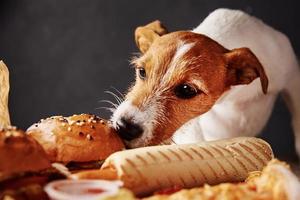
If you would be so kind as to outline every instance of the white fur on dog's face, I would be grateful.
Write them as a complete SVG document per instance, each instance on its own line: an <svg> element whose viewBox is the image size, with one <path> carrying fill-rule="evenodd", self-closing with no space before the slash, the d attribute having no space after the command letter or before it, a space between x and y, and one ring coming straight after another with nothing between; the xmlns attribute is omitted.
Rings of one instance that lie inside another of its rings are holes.
<svg viewBox="0 0 300 200"><path fill-rule="evenodd" d="M143 132L141 136L130 141L124 141L129 148L165 143L172 140L173 133L186 122L195 117L209 110L216 100L222 94L225 89L225 80L226 72L224 65L223 53L227 51L223 47L205 37L189 32L179 32L166 35L156 40L145 54L133 61L137 71L136 80L135 84L129 91L124 102L115 111L111 119L114 127L117 128L117 122L123 118L128 120L142 128ZM176 87L183 84L188 84L200 92L195 97L188 99L181 99L175 95L175 91ZM138 76L138 69L142 67L146 72L146 77L144 80ZM206 49L202 48L202 42L209 43L210 47ZM216 50L217 54L210 55Z"/></svg>
<svg viewBox="0 0 300 200"><path fill-rule="evenodd" d="M185 65L179 65L184 61L180 59L194 46L194 43L185 43L182 41L178 41L176 51L164 75L160 77L159 81L152 86L153 92L148 96L137 106L133 104L130 97L120 104L114 113L111 119L114 127L117 127L117 121L122 118L129 119L132 123L137 124L143 129L143 134L138 138L131 141L125 141L126 145L132 148L148 145L152 139L154 134L153 132L160 123L166 123L164 112L166 112L166 109L163 104L163 100L166 98L164 92L170 88L170 83L173 77L173 74L185 67ZM163 140L160 141L163 142Z"/></svg>
<svg viewBox="0 0 300 200"><path fill-rule="evenodd" d="M117 121L122 118L129 119L134 123L139 125L143 130L143 132L142 136L129 142L125 141L126 145L132 148L143 146L148 143L149 139L150 141L152 137L153 126L156 122L155 112L156 114L157 112L157 108L155 104L151 105L151 104L146 108L142 111L129 100L125 100L125 101L121 103L113 114L111 120L113 124L113 127L117 127Z"/></svg>

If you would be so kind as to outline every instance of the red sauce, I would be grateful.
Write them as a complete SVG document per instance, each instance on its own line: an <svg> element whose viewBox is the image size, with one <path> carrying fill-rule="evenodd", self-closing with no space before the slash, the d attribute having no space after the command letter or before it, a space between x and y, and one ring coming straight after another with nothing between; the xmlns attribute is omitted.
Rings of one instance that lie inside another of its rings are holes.
<svg viewBox="0 0 300 200"><path fill-rule="evenodd" d="M99 194L104 192L104 190L103 189L95 188L90 188L92 189L87 189L86 188L85 193L94 194Z"/></svg>

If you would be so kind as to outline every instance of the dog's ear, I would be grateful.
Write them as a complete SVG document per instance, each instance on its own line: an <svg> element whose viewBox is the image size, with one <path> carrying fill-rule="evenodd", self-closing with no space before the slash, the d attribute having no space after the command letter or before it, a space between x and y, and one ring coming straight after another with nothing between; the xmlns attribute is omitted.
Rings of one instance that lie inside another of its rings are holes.
<svg viewBox="0 0 300 200"><path fill-rule="evenodd" d="M145 26L143 26L136 28L135 33L135 41L138 47L142 53L145 53L148 49L154 40L159 37L167 33L167 29L164 27L160 21L157 20Z"/></svg>
<svg viewBox="0 0 300 200"><path fill-rule="evenodd" d="M251 51L250 49L246 48L237 48L239 49L234 49L225 54L225 58L227 63L228 71L228 82L230 85L247 84L251 83L256 78L260 77L261 84L263 93L265 94L267 93L268 85L268 79L266 75L263 67L257 58Z"/></svg>

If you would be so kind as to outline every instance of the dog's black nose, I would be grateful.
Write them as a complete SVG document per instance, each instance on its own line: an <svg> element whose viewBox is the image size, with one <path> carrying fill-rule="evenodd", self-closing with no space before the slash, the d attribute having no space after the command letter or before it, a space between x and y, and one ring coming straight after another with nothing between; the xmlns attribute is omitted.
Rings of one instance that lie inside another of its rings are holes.
<svg viewBox="0 0 300 200"><path fill-rule="evenodd" d="M116 130L122 139L130 141L131 140L138 138L143 132L143 131L142 127L137 124L134 123L129 120L128 120L124 118L120 118L122 119L118 120L116 124L117 124Z"/></svg>

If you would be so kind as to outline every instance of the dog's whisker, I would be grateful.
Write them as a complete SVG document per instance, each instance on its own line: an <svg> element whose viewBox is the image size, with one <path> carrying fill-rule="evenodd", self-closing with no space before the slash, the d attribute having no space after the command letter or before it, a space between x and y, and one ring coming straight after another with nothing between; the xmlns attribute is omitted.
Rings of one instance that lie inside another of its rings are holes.
<svg viewBox="0 0 300 200"><path fill-rule="evenodd" d="M122 99L116 94L112 92L107 90L107 91L104 92L111 95L116 99L116 100L118 103L119 106L122 102Z"/></svg>
<svg viewBox="0 0 300 200"><path fill-rule="evenodd" d="M172 137L170 139L173 145L174 143L176 145L177 144Z"/></svg>
<svg viewBox="0 0 300 200"><path fill-rule="evenodd" d="M115 108L107 107L98 107L95 109L103 109L109 111L113 113L116 109Z"/></svg>
<svg viewBox="0 0 300 200"><path fill-rule="evenodd" d="M107 100L101 100L97 102L103 103L107 103L111 105L115 108L116 108L119 106L111 101Z"/></svg>
<svg viewBox="0 0 300 200"><path fill-rule="evenodd" d="M116 88L112 86L110 87L115 90L120 96L121 100L123 101L125 98L124 94L122 93Z"/></svg>
<svg viewBox="0 0 300 200"><path fill-rule="evenodd" d="M167 145L167 143L163 141L158 144L160 145Z"/></svg>

